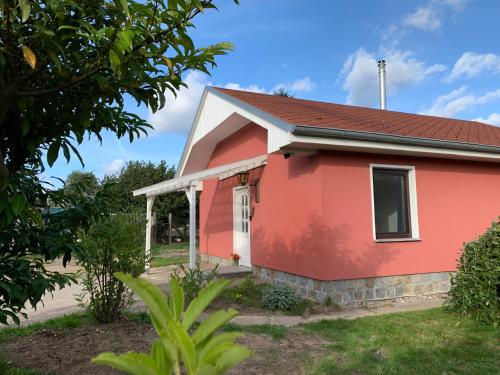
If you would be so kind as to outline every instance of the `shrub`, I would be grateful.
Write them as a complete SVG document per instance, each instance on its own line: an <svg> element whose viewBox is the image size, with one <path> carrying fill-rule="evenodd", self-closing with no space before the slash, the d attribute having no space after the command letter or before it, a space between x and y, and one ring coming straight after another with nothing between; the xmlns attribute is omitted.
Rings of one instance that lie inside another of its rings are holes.
<svg viewBox="0 0 500 375"><path fill-rule="evenodd" d="M269 285L262 290L261 298L261 302L262 306L267 308L271 310L289 310L295 307L300 303L301 299L293 290L285 286L281 286Z"/></svg>
<svg viewBox="0 0 500 375"><path fill-rule="evenodd" d="M116 272L126 272L136 276L140 275L145 269L145 261L143 223L138 216L120 213L100 220L94 223L81 239L81 244L83 251L80 263L84 268L83 283L83 291L79 299L80 303L86 306L92 316L97 320L104 323L116 320L126 308L130 307L133 302L132 293L124 284L112 275Z"/></svg>
<svg viewBox="0 0 500 375"><path fill-rule="evenodd" d="M250 297L254 296L260 292L256 287L255 283L251 275L247 274L244 278L234 289L234 298L237 303L241 302L243 297Z"/></svg>
<svg viewBox="0 0 500 375"><path fill-rule="evenodd" d="M174 272L171 278L177 280L184 291L186 298L188 302L192 300L197 296L204 286L214 279L217 275L218 264L211 271L207 272L201 270L199 262L197 262L195 269L186 269L184 265L180 264L178 268Z"/></svg>
<svg viewBox="0 0 500 375"><path fill-rule="evenodd" d="M117 355L113 353L102 353L92 360L92 362L112 367L130 374L149 374L153 375L178 374L222 374L250 356L250 351L234 342L240 333L228 332L216 335L217 330L221 328L238 313L235 309L220 310L210 315L195 327L195 323L206 308L221 292L229 282L225 280L216 280L211 282L194 298L186 309L184 305L184 292L176 278L172 279L170 285L170 295L166 297L158 287L144 280L117 273L116 277L129 286L144 302L148 307L151 320L158 337L152 344L150 354L129 352L125 354Z"/></svg>
<svg viewBox="0 0 500 375"><path fill-rule="evenodd" d="M449 306L462 314L471 316L478 320L498 326L500 319L500 220L493 223L487 231L477 239L465 244L463 251L458 261L458 268L456 273L452 278L448 301Z"/></svg>

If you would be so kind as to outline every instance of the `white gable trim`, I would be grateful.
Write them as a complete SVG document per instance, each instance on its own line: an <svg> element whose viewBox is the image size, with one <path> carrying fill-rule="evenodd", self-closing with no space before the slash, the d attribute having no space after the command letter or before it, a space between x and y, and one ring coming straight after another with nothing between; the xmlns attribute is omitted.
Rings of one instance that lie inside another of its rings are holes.
<svg viewBox="0 0 500 375"><path fill-rule="evenodd" d="M289 139L294 126L252 106L236 99L212 87L205 87L195 118L178 167L177 177L205 168L217 143L237 131L250 122L254 122L268 131L268 153L276 152L282 147L289 143ZM191 159L194 153L196 156L196 160Z"/></svg>

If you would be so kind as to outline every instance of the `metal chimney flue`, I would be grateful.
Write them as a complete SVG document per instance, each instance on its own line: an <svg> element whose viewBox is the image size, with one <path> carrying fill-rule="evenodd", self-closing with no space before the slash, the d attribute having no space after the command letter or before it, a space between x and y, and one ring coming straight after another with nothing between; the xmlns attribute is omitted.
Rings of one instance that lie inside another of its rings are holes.
<svg viewBox="0 0 500 375"><path fill-rule="evenodd" d="M379 84L380 105L380 109L385 110L386 110L386 72L385 67L386 63L385 60L378 61Z"/></svg>

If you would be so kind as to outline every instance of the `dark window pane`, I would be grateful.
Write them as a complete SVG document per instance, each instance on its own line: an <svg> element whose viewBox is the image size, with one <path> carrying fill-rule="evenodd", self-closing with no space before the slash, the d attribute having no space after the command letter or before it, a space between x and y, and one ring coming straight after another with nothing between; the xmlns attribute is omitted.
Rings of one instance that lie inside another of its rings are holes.
<svg viewBox="0 0 500 375"><path fill-rule="evenodd" d="M375 216L376 238L409 237L410 231L408 197L408 187L407 178L408 172L404 170L384 169L373 169L373 176Z"/></svg>

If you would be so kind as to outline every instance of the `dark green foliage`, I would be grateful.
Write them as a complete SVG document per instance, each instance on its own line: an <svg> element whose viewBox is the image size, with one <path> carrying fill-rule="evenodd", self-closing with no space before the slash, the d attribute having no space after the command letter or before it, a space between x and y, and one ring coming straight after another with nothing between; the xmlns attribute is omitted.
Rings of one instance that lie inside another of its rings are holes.
<svg viewBox="0 0 500 375"><path fill-rule="evenodd" d="M63 265L70 261L72 253L79 254L80 249L77 240L79 232L86 229L95 219L107 215L106 208L110 199L109 190L105 188L93 197L82 195L66 195L63 190L54 191L41 183L35 171L27 170L17 174L15 179L10 179L11 183L0 193L0 252L0 323L6 323L7 316L18 322L17 314L22 312L26 303L35 307L45 292L50 292L62 287L73 280L70 276L46 270L43 262L63 256ZM46 208L48 200L56 207L62 208L61 212L53 213Z"/></svg>
<svg viewBox="0 0 500 375"><path fill-rule="evenodd" d="M115 209L121 211L139 210L144 211L146 206L146 199L145 195L134 197L131 193L133 190L174 178L176 172L175 167L167 165L165 161L155 164L151 162L137 161L129 161L116 175L106 176L103 181L113 183L113 189L115 197ZM189 205L186 196L184 192L177 192L156 197L154 204L154 208L157 223L156 230L156 236L158 240L166 237L166 231L169 213L173 214L173 231L176 236L182 238L187 238L189 211Z"/></svg>
<svg viewBox="0 0 500 375"><path fill-rule="evenodd" d="M94 196L100 188L100 186L97 178L93 172L89 172L73 171L67 177L65 182L64 189L67 194L85 194L90 196Z"/></svg>
<svg viewBox="0 0 500 375"><path fill-rule="evenodd" d="M273 91L273 95L278 96L285 97L294 98L294 95L292 94L283 87L279 87L281 88L278 88Z"/></svg>
<svg viewBox="0 0 500 375"><path fill-rule="evenodd" d="M172 278L178 281L179 284L184 291L185 297L188 303L198 296L198 295L203 288L205 286L217 276L218 264L209 272L201 270L199 262L198 261L194 269L185 268L183 264L179 264L179 268L177 268L172 275Z"/></svg>
<svg viewBox="0 0 500 375"><path fill-rule="evenodd" d="M291 310L299 304L301 300L291 288L285 286L281 286L269 285L262 289L261 296L261 302L262 306L267 308L271 310Z"/></svg>
<svg viewBox="0 0 500 375"><path fill-rule="evenodd" d="M132 294L124 284L112 275L116 272L126 272L138 277L144 270L145 266L144 239L144 222L136 215L119 213L95 222L86 234L82 236L81 245L83 253L80 261L85 271L83 275L83 292L80 300L88 309L91 314L96 320L106 323L111 322L120 317L123 311L133 303Z"/></svg>
<svg viewBox="0 0 500 375"><path fill-rule="evenodd" d="M68 161L75 154L83 163L76 147L88 137L102 138L102 133L107 132L119 138L126 137L131 142L147 132L150 127L145 120L124 110L125 97L130 97L153 112L165 106L165 95L176 94L184 85L182 73L192 70L207 72L216 65L215 58L226 53L233 47L228 42L205 47L197 46L189 35L199 14L215 8L213 0L189 1L165 0L97 0L87 1L59 0L2 0L0 4L0 284L0 322L5 320L6 314L13 315L19 313L27 301L35 305L44 293L65 284L69 279L48 272L43 268L42 259L50 260L63 253L65 262L78 247L75 234L95 212L77 197L75 202L61 206L38 178L45 165L52 166L61 155ZM61 218L52 217L47 224L42 222L39 207L43 208L48 199L59 206L67 208Z"/></svg>
<svg viewBox="0 0 500 375"><path fill-rule="evenodd" d="M449 306L464 315L469 315L481 321L492 324L496 326L500 323L500 222L498 221L492 224L483 235L477 239L465 244L463 251L458 261L458 268L456 273L452 278L448 301Z"/></svg>

